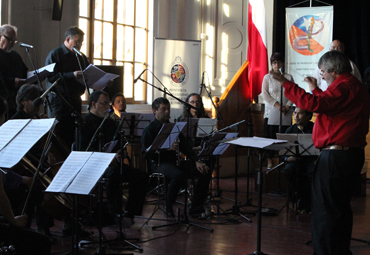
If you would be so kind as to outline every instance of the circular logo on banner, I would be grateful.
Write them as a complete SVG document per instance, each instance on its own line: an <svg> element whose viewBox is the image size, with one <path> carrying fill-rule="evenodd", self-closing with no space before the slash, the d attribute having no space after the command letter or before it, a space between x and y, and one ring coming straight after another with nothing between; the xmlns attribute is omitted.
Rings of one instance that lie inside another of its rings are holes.
<svg viewBox="0 0 370 255"><path fill-rule="evenodd" d="M311 15L305 15L296 20L290 29L289 33L289 37L290 43L293 49L300 54L307 56L310 55L315 55L319 53L325 48L322 46L327 44L328 41L322 42L317 41L318 38L325 38L327 41L327 37L323 36L322 37L318 36L324 29L324 24L321 18L317 16Z"/></svg>
<svg viewBox="0 0 370 255"><path fill-rule="evenodd" d="M172 85L180 87L186 84L187 81L189 77L189 71L186 65L181 59L180 57L176 57L174 62L171 63L170 68L171 71L170 72L171 81Z"/></svg>

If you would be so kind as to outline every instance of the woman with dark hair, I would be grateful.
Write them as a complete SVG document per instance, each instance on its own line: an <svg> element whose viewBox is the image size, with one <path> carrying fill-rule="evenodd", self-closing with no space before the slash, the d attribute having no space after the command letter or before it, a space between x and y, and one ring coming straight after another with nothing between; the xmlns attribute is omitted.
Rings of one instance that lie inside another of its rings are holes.
<svg viewBox="0 0 370 255"><path fill-rule="evenodd" d="M186 102L193 106L197 108L198 109L195 109L191 108L190 111L191 116L189 117L196 118L206 118L210 117L206 114L204 107L201 96L199 94L195 93L190 93L185 100L185 102ZM187 108L184 104L183 108L183 112L181 116L176 120L180 121L182 118L186 118L188 115L188 113Z"/></svg>
<svg viewBox="0 0 370 255"><path fill-rule="evenodd" d="M270 110L274 107L276 108L284 114L286 114L290 109L292 105L292 102L286 98L283 93L283 102L280 102L280 96L282 87L279 82L272 78L271 74L266 74L263 80L262 87L262 95L264 99L265 103L264 124L264 137L269 138L276 139L276 135L279 131L279 125L268 125L268 121L270 113ZM271 56L270 60L273 72L280 73L284 66L284 57L280 52L276 52ZM268 160L267 167L268 169L273 167L272 154L268 155ZM284 77L290 81L294 82L293 77L289 74L284 73ZM290 125L286 126L283 126L283 130L280 132L284 133L285 131Z"/></svg>

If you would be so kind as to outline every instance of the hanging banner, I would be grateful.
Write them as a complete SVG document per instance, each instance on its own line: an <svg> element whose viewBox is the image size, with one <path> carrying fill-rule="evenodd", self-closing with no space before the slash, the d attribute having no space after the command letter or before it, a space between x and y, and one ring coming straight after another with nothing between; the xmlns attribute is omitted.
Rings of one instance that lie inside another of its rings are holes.
<svg viewBox="0 0 370 255"><path fill-rule="evenodd" d="M285 59L285 72L291 74L298 85L307 91L309 91L308 85L304 81L304 77L311 76L314 71L321 56L328 51L332 40L333 28L333 6L327 7L294 8L286 8L286 24Z"/></svg>
<svg viewBox="0 0 370 255"><path fill-rule="evenodd" d="M163 84L160 84L155 78L154 81L154 85L163 89L164 89L163 85L167 88L170 93L184 101L189 94L194 93L199 93L199 79L200 73L199 69L200 63L201 41L195 40L176 40L155 38L154 45L154 73ZM183 105L177 100L168 95L165 97L170 101L171 107L171 115L170 122L172 122L182 114ZM164 93L154 88L154 98L163 97Z"/></svg>

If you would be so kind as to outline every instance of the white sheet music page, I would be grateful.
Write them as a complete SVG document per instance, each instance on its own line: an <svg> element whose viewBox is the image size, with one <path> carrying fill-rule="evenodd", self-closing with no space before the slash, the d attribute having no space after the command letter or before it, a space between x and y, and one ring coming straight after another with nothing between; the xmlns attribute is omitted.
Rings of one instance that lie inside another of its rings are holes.
<svg viewBox="0 0 370 255"><path fill-rule="evenodd" d="M19 132L32 120L30 119L21 119L17 120L9 120L3 124L0 128L0 151L9 143L10 143Z"/></svg>
<svg viewBox="0 0 370 255"><path fill-rule="evenodd" d="M38 140L48 132L55 123L55 119L54 118L50 119L43 119L31 120L14 138L7 146L0 151L0 167L8 168L12 167L19 162L26 153L35 145Z"/></svg>
<svg viewBox="0 0 370 255"><path fill-rule="evenodd" d="M268 121L268 125L279 125L280 123L280 112L276 107L272 107L270 110ZM282 126L290 126L292 125L292 121L293 109L291 109L285 114L286 115L282 114Z"/></svg>
<svg viewBox="0 0 370 255"><path fill-rule="evenodd" d="M216 122L217 124L217 119L205 118L199 118L197 130L196 135L196 137L203 137L209 134L215 130Z"/></svg>
<svg viewBox="0 0 370 255"><path fill-rule="evenodd" d="M187 123L185 122L176 122L173 128L172 129L170 134L165 141L161 147L161 149L166 149L170 148L181 132L183 128L184 128Z"/></svg>
<svg viewBox="0 0 370 255"><path fill-rule="evenodd" d="M86 164L82 168L76 177L67 189L65 193L78 194L89 194L106 170L109 165L115 157L115 153L106 153L94 152L91 156Z"/></svg>
<svg viewBox="0 0 370 255"><path fill-rule="evenodd" d="M283 144L287 142L287 141L282 140L272 139L257 137L240 137L240 138L230 141L225 142L227 143L242 146L247 147L258 148L262 148L260 149L267 147L271 145L276 144L282 143Z"/></svg>
<svg viewBox="0 0 370 255"><path fill-rule="evenodd" d="M73 151L64 162L62 166L57 173L53 179L53 180L46 190L48 192L65 192L68 187L72 182L82 168L93 153L91 152Z"/></svg>

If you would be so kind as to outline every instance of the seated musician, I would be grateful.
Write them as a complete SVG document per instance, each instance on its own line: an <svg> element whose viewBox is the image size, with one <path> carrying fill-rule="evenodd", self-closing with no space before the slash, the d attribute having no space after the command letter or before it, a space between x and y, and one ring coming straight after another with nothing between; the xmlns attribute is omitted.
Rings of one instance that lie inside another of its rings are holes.
<svg viewBox="0 0 370 255"><path fill-rule="evenodd" d="M39 113L40 106L36 107L33 106L33 101L41 96L41 91L39 87L35 85L25 84L18 91L16 96L17 112L10 119L36 119L40 118ZM37 231L38 231L48 236L53 243L57 241L51 234L49 229L54 226L54 222L53 217L46 212L42 205L44 194L40 188L41 187L34 187L35 189L32 193L29 206L27 208L27 213L30 219L27 225L30 228L34 207L36 207L36 219ZM5 189L14 208L19 207L19 205L23 203L25 198L28 191L28 186L32 181L31 177L21 176L13 172L14 180L12 187L6 185ZM43 148L37 145L36 145L31 148L30 153L36 157L35 160L31 160L36 167L38 163L37 159L39 159L42 153ZM51 165L55 163L55 157L50 153L48 153L47 158L48 165ZM46 118L45 114L40 116ZM20 186L21 183L27 184Z"/></svg>
<svg viewBox="0 0 370 255"><path fill-rule="evenodd" d="M27 215L23 215L15 216L12 211L9 200L4 190L3 179L8 174L0 173L0 214L4 217L5 222L0 223L0 243L2 243L6 246L13 245L16 251L16 254L21 255L36 254L45 255L50 254L51 249L51 245L47 236L25 228L27 221ZM0 126L4 123L5 119L6 109L6 105L3 98L0 97ZM11 171L7 172L10 173Z"/></svg>
<svg viewBox="0 0 370 255"><path fill-rule="evenodd" d="M167 190L166 203L166 212L169 217L174 217L173 205L176 201L177 195L182 186L185 182L185 176L184 172L180 170L176 163L177 160L176 151L180 150L183 153L190 158L192 166L190 166L192 173L199 172L201 176L205 176L209 172L209 167L205 164L197 160L195 154L186 142L175 142L169 150L161 150L159 154L160 160L158 168L158 154L154 152L146 152L147 148L152 145L163 124L169 123L170 113L170 102L165 98L158 98L153 101L152 106L153 113L155 116L155 120L150 123L144 130L141 138L142 148L142 154L146 160L150 160L150 167L153 172L160 172L170 179L169 186ZM185 137L180 134L180 141L186 141ZM196 188L194 196L198 196L199 189ZM189 213L193 213L194 211L189 210ZM202 208L204 213L204 209Z"/></svg>
<svg viewBox="0 0 370 255"><path fill-rule="evenodd" d="M113 112L110 116L116 123L118 125L121 119L121 112L126 112L126 99L123 94L124 93L118 93L112 97L112 106Z"/></svg>
<svg viewBox="0 0 370 255"><path fill-rule="evenodd" d="M198 178L198 181L194 191L194 195L191 197L190 214L197 216L203 212L204 212L202 207L204 202L207 197L209 189L209 184L211 180L212 176L212 171L208 171L205 175L199 173L201 172L196 172L194 177ZM209 118L205 111L201 96L196 93L190 93L184 101L197 108L197 109L190 108L190 118ZM189 141L189 146L194 149L202 146L202 138L192 138L187 140ZM185 121L188 115L188 111L186 106L184 104L183 110L183 114L176 121ZM211 160L202 158L197 159L207 164L210 169L214 169L211 165Z"/></svg>
<svg viewBox="0 0 370 255"><path fill-rule="evenodd" d="M118 163L109 167L105 172L106 182L106 192L108 203L108 207L111 214L116 217L123 217L126 227L132 226L135 214L141 216L146 195L149 177L146 173L138 169L128 166L130 165L123 164L123 180L120 176L120 164ZM85 123L82 128L82 150L86 149L103 120L105 119L104 123L101 128L99 137L101 137L102 145L111 142L116 132L117 126L113 120L109 116L110 103L109 96L105 91L94 91L89 98L89 112L85 118ZM129 181L129 196L123 216L122 214L122 196L119 190L120 183L124 181ZM92 142L89 151L99 151L99 140L97 136ZM120 151L116 152L119 156Z"/></svg>
<svg viewBox="0 0 370 255"><path fill-rule="evenodd" d="M287 156L283 158L286 163L284 171L289 181L291 190L297 193L297 208L306 212L310 212L311 202L311 185L312 177L314 169L314 162L317 158L317 156L303 156L299 157L293 156ZM312 134L314 123L310 121L314 113L309 112L297 107L294 112L295 124L288 128L285 133L298 134Z"/></svg>

